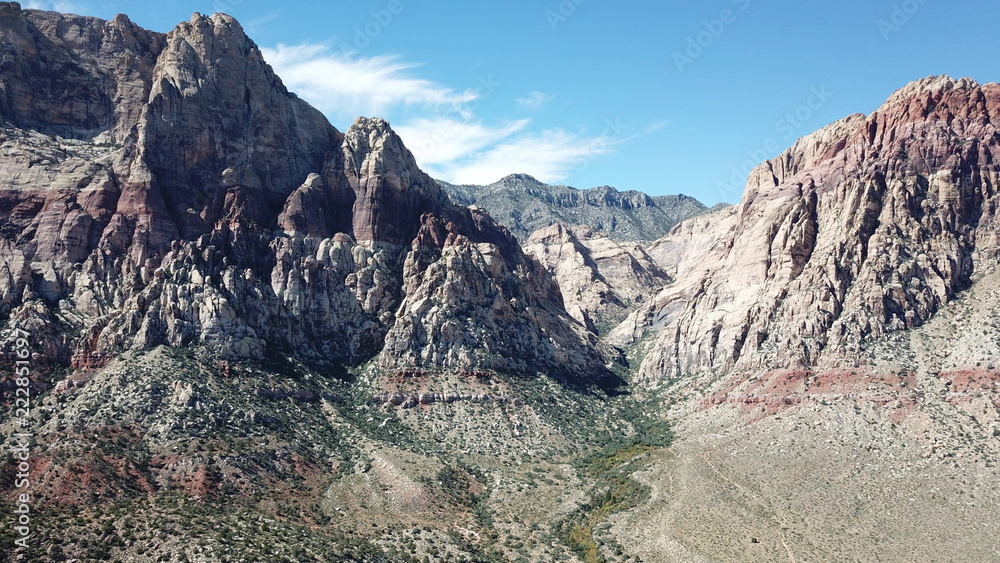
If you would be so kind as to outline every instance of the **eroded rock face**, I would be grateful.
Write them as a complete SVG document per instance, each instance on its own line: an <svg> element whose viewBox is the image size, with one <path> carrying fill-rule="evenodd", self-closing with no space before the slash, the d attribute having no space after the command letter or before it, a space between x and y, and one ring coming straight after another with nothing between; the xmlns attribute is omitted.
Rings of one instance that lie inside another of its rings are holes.
<svg viewBox="0 0 1000 563"><path fill-rule="evenodd" d="M384 120L360 118L347 133L344 143L344 170L355 194L353 231L359 240L373 240L401 245L410 245L421 225L420 210L435 210L447 204L447 199L436 183L414 165L414 158Z"/></svg>
<svg viewBox="0 0 1000 563"><path fill-rule="evenodd" d="M526 252L545 266L557 281L568 312L593 333L601 333L623 320L631 311L672 281L670 277L647 254L641 243L616 241L589 227L568 227L561 223L534 232L524 246Z"/></svg>
<svg viewBox="0 0 1000 563"><path fill-rule="evenodd" d="M741 204L710 217L681 224L648 251L677 281L615 329L610 338L622 346L652 335L640 372L649 379L703 371L852 363L864 343L894 331L921 325L958 291L968 287L977 271L992 269L1000 258L998 232L1000 138L994 123L1000 113L1000 86L935 76L903 87L870 116L853 115L802 139L782 155L761 165L751 174Z"/></svg>
<svg viewBox="0 0 1000 563"><path fill-rule="evenodd" d="M236 21L226 15L196 15L165 35L140 30L121 15L111 22L29 10L0 15L0 31L8 48L0 72L0 148L4 156L0 165L0 314L21 326L30 326L46 355L66 360L158 346L210 345L226 358L259 358L269 351L289 352L316 360L366 362L384 350L377 363L383 367L480 367L528 372L553 369L600 372L604 363L592 339L563 310L561 296L545 269L525 256L509 233L484 214L451 204L436 183L417 168L413 157L384 120L360 118L342 135L319 112L286 90ZM63 61L60 76L35 74L39 60Z"/></svg>
<svg viewBox="0 0 1000 563"><path fill-rule="evenodd" d="M454 223L429 214L423 217L423 224L404 265L404 299L397 320L387 337L382 362L383 367L420 366L438 366L457 367L475 365L488 369L529 373L543 365L548 372L583 373L601 363L600 355L595 352L598 341L565 313L559 290L542 266L522 253L509 233L497 227L489 216L475 210L470 213L474 227L463 231ZM589 375L598 379L605 370L601 369ZM497 232L505 236L499 240Z"/></svg>
<svg viewBox="0 0 1000 563"><path fill-rule="evenodd" d="M258 197L274 208L272 197L283 199L313 172L321 171L328 153L339 148L341 136L318 111L288 92L263 59L259 50L235 20L221 13L208 17L197 14L171 31L152 71L150 97L138 120L134 158L126 150L122 157L131 161L122 197L151 210L153 218L161 217L158 208L161 204L174 225L166 225L163 237L189 240L211 229L218 219L219 200L224 192L219 174L236 163L243 169L243 185L262 189ZM161 248L159 237L150 237L150 253ZM145 223L140 212L136 227L141 228Z"/></svg>
<svg viewBox="0 0 1000 563"><path fill-rule="evenodd" d="M159 54L165 46L165 35L138 28L122 13L110 21L67 14L21 9L17 2L4 2L3 13L0 17L0 43L4 48L0 65L0 114L13 123L28 128L38 128L67 137L121 143L138 119L151 87L150 74Z"/></svg>

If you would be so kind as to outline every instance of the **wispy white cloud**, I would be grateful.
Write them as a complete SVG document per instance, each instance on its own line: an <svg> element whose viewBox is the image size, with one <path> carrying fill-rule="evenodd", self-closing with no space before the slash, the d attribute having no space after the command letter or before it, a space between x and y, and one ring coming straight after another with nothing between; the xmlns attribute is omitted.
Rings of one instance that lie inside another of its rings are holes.
<svg viewBox="0 0 1000 563"><path fill-rule="evenodd" d="M25 9L31 9L51 11L55 11L65 13L83 14L88 11L79 3L73 2L50 0L29 0L22 5Z"/></svg>
<svg viewBox="0 0 1000 563"><path fill-rule="evenodd" d="M555 98L555 94L547 94L537 91L532 91L528 96L516 99L517 104L524 109L537 109L544 105Z"/></svg>
<svg viewBox="0 0 1000 563"><path fill-rule="evenodd" d="M385 115L394 107L417 104L440 108L457 108L477 98L474 90L459 92L431 81L413 76L409 71L420 65L404 62L394 56L380 56L361 58L331 52L327 46L307 44L292 46L280 44L275 48L261 48L263 55L288 88L309 101L328 115L349 119L359 115Z"/></svg>
<svg viewBox="0 0 1000 563"><path fill-rule="evenodd" d="M670 125L670 121L656 121L646 126L639 134L635 135L635 137L638 137L656 132L665 128Z"/></svg>
<svg viewBox="0 0 1000 563"><path fill-rule="evenodd" d="M509 122L497 127L490 127L476 121L462 121L446 117L416 119L394 128L414 154L421 166L431 166L445 164L468 156L524 130L531 120L523 119Z"/></svg>
<svg viewBox="0 0 1000 563"><path fill-rule="evenodd" d="M592 160L611 152L618 141L612 137L572 134L560 129L551 129L536 133L528 133L511 138L485 150L439 166L428 166L430 173L450 182L465 184L485 184L493 182L507 175L520 172L530 174L544 182L551 183L564 181L570 177L573 171L583 168Z"/></svg>
<svg viewBox="0 0 1000 563"><path fill-rule="evenodd" d="M526 118L499 120L492 123L479 115L480 102L493 94L493 89L483 94L481 88L459 91L415 75L416 64L406 62L395 56L360 57L350 52L336 53L327 45L304 44L296 46L281 45L262 49L265 58L288 87L341 125L359 115L390 117L418 113L424 117L393 123L394 128L413 153L419 165L432 176L451 182L488 184L512 173L528 173L545 182L560 182L569 179L573 172L585 168L589 162L612 152L619 145L641 134L626 130L616 121L609 120L607 129L598 133L572 133L560 128L532 130L533 120ZM555 95L533 91L516 101L522 111L537 110L553 99Z"/></svg>
<svg viewBox="0 0 1000 563"><path fill-rule="evenodd" d="M252 36L258 33L266 27L270 23L276 20L280 17L280 14L273 12L251 20L244 25L244 27L248 33Z"/></svg>

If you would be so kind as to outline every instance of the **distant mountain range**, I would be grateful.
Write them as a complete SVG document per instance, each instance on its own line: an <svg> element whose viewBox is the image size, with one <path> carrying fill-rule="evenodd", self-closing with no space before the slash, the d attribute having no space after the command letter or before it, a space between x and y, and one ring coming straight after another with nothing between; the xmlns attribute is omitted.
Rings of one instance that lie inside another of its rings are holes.
<svg viewBox="0 0 1000 563"><path fill-rule="evenodd" d="M729 205L720 204L710 209L694 198L683 195L650 196L635 190L621 191L609 186L601 186L583 190L561 185L548 185L526 174L513 174L489 185L458 185L437 181L453 201L463 205L475 205L484 209L499 223L505 225L523 244L533 232L557 223L573 226L587 225L615 240L655 240L664 236L680 221Z"/></svg>

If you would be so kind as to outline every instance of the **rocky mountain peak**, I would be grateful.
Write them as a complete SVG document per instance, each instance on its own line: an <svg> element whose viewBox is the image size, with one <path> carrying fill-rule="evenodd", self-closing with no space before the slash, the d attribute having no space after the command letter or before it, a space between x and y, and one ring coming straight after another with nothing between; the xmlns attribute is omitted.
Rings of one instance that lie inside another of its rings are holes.
<svg viewBox="0 0 1000 563"><path fill-rule="evenodd" d="M257 46L245 33L239 22L227 14L218 13L208 16L194 12L189 21L180 23L167 34L167 46L174 64L162 66L163 74L154 77L154 82L167 77L182 93L193 92L212 83L218 83L220 76L235 72L245 72L249 78L255 73L260 73L269 82L281 83L264 66L262 56ZM241 63L248 67L245 71L240 68Z"/></svg>
<svg viewBox="0 0 1000 563"><path fill-rule="evenodd" d="M814 365L818 362L851 363L867 341L926 322L939 308L972 283L974 273L988 271L997 265L1000 139L993 121L1000 110L1000 87L941 77L922 80L903 88L875 113L847 117L797 141L788 151L753 170L743 198L734 213L720 213L715 223L677 230L658 242L654 256L670 257L667 272L681 264L676 283L662 291L653 303L617 328L613 335L623 344L651 329L660 336L642 365L645 374L674 374L719 369ZM693 247L705 249L700 256L668 250Z"/></svg>
<svg viewBox="0 0 1000 563"><path fill-rule="evenodd" d="M421 211L436 211L448 202L435 182L419 169L413 156L384 119L359 117L348 130L343 143L344 169L355 194L353 231L358 240L376 240L405 246L416 236L421 224Z"/></svg>
<svg viewBox="0 0 1000 563"><path fill-rule="evenodd" d="M811 170L810 177L837 172L841 168L858 166L861 160L879 156L891 166L909 165L910 173L938 166L945 160L954 156L951 146L928 137L927 128L939 128L935 135L969 138L976 138L990 121L995 111L996 84L981 85L968 78L956 79L944 75L929 77L912 82L896 91L871 115L857 114L846 117L801 138L780 155L759 165L749 176L744 202L766 193L781 195L773 189L785 184L786 180L805 170ZM905 145L918 143L926 146L917 158L932 160L921 162L907 152ZM952 120L960 120L952 128ZM893 156L902 156L896 160L889 160Z"/></svg>
<svg viewBox="0 0 1000 563"><path fill-rule="evenodd" d="M381 118L358 117L345 134L343 146L346 170L357 178L364 175L391 176L402 182L396 187L405 190L419 187L433 199L437 199L441 191L435 182L426 183L427 177L420 170L413 155L395 132L387 121Z"/></svg>
<svg viewBox="0 0 1000 563"><path fill-rule="evenodd" d="M120 143L128 133L126 126L135 122L135 111L148 96L148 74L164 42L164 35L137 28L122 15L109 22L96 18L33 10L20 10L18 3L6 3L5 17L0 18L0 41L4 46L0 80L0 114L13 123L70 138L91 139L101 134L104 142Z"/></svg>
<svg viewBox="0 0 1000 563"><path fill-rule="evenodd" d="M909 83L896 91L880 106L879 112L925 94L940 95L955 90L974 90L980 88L980 84L970 78L966 77L955 79L947 75L932 75Z"/></svg>
<svg viewBox="0 0 1000 563"><path fill-rule="evenodd" d="M337 362L373 362L383 369L483 368L530 373L549 369L601 375L606 370L596 342L565 312L559 291L547 271L522 252L513 236L483 212L453 205L435 182L418 168L413 156L384 119L360 118L342 135L323 115L286 89L238 22L229 16L196 14L165 35L139 29L123 16L109 21L25 10L20 23L0 23L8 48L0 65L0 111L6 122L0 132L7 156L0 170L0 232L4 233L0 269L12 274L0 280L0 313L17 325L32 324L48 355L69 364L95 353L107 358L131 349L200 344L227 358L259 358L280 351ZM441 329L460 318L464 328ZM489 317L499 310L510 325Z"/></svg>

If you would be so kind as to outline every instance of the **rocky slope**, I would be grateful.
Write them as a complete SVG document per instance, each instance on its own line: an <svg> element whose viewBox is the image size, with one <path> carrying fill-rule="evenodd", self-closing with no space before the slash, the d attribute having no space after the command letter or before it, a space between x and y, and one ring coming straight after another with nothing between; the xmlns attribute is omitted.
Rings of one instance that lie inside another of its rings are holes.
<svg viewBox="0 0 1000 563"><path fill-rule="evenodd" d="M617 241L589 227L569 227L558 223L534 232L524 245L525 252L543 264L553 275L562 295L568 312L593 332L602 334L621 321L636 307L664 286L672 282L671 278L656 265L640 243Z"/></svg>
<svg viewBox="0 0 1000 563"><path fill-rule="evenodd" d="M513 174L487 186L440 184L449 196L457 203L482 207L503 224L523 243L536 231L558 222L571 226L588 226L607 235L614 240L629 241L641 240L652 241L664 236L677 222L708 211L705 206L693 198L682 195L650 196L636 191L620 192L609 185L582 190L565 186L547 185L526 174Z"/></svg>
<svg viewBox="0 0 1000 563"><path fill-rule="evenodd" d="M994 121L1000 111L1000 86L935 76L904 87L870 116L852 115L798 141L788 151L753 170L740 205L680 225L648 251L663 269L677 280L615 329L610 339L624 347L649 336L640 374L653 379L691 373L821 365L853 365L865 344L925 323L949 300L997 266L1000 235L998 191L1000 140Z"/></svg>
<svg viewBox="0 0 1000 563"><path fill-rule="evenodd" d="M454 205L441 185L424 175L386 121L361 117L344 133L283 87L235 19L196 14L166 35L142 30L122 15L108 21L29 10L0 2L0 316L6 356L15 327L30 333L32 411L15 419L15 379L0 375L0 447L6 451L15 432L31 430L33 555L40 560L518 561L719 560L988 560L995 555L1000 423L1000 313L996 119L1000 87L939 76L907 85L870 116L853 115L817 132L754 171L741 204L687 219L653 244L621 241L666 216L641 195L542 186L523 176L504 180L547 221L524 245L477 206ZM609 393L611 367L634 383L624 394ZM9 501L18 493L7 471L0 492ZM606 361L624 354L633 362L629 371ZM0 541L9 546L15 531L6 527Z"/></svg>
<svg viewBox="0 0 1000 563"><path fill-rule="evenodd" d="M649 502L613 517L605 539L646 560L718 561L882 560L886 561L996 559L991 537L998 531L995 483L1000 457L1000 378L996 361L1000 348L997 162L999 137L994 124L1000 102L1000 86L933 76L901 88L871 116L853 115L802 139L782 155L755 169L739 206L684 222L646 251L675 281L613 331L609 338L630 349L638 374L637 387L658 398L679 438L668 450L657 452L632 477L651 487Z"/></svg>
<svg viewBox="0 0 1000 563"><path fill-rule="evenodd" d="M3 160L0 178L3 241L0 312L15 325L32 329L47 357L80 362L159 345L207 344L225 358L256 357L287 350L303 357L357 363L379 356L380 367L487 368L519 372L601 373L604 362L587 332L565 313L558 290L545 269L523 254L513 237L484 213L452 205L437 184L417 168L412 156L384 120L359 118L345 134L334 129L319 112L285 89L237 22L226 15L196 15L165 35L139 29L123 15L111 21L28 10L7 3L0 26L6 48L2 74Z"/></svg>
<svg viewBox="0 0 1000 563"><path fill-rule="evenodd" d="M1000 357L1000 269L981 276L918 328L897 331L865 347L855 368L797 368L680 378L658 384L678 439L669 449L653 454L649 466L633 476L652 488L649 504L614 517L610 535L643 560L733 560L758 561L795 560L994 560L997 554L992 539L998 528L996 479L1000 462L1000 380L996 359Z"/></svg>

